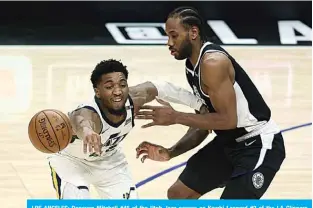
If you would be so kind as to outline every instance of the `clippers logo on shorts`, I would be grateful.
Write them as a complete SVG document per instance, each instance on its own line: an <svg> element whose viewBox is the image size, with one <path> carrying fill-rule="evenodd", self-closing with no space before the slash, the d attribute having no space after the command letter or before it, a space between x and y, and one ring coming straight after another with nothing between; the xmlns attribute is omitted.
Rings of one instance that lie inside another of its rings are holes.
<svg viewBox="0 0 313 208"><path fill-rule="evenodd" d="M257 172L253 174L252 179L253 184L256 189L259 189L263 186L264 182L264 175L262 173L258 172Z"/></svg>

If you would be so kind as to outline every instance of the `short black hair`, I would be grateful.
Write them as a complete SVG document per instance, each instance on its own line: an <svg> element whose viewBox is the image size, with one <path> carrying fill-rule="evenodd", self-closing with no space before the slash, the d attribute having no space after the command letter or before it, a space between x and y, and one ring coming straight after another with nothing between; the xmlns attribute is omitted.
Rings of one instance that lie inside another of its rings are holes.
<svg viewBox="0 0 313 208"><path fill-rule="evenodd" d="M128 78L128 73L127 66L123 65L124 64L120 61L119 61L112 59L107 59L109 60L104 60L97 64L91 75L91 79L90 79L94 88L96 88L98 83L101 81L101 76L104 74L106 74L114 72L122 72L125 76L127 80Z"/></svg>
<svg viewBox="0 0 313 208"><path fill-rule="evenodd" d="M185 26L184 27L188 29L193 26L197 26L199 29L200 39L203 41L207 41L208 39L207 35L205 34L205 30L204 26L205 26L204 22L198 11L195 8L191 7L179 7L170 12L167 18L179 18L181 19L181 23Z"/></svg>

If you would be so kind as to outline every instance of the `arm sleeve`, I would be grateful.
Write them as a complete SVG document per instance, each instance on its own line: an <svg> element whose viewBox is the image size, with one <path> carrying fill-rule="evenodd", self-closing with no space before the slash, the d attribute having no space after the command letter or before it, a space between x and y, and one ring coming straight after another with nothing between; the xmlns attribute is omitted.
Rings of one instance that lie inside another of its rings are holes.
<svg viewBox="0 0 313 208"><path fill-rule="evenodd" d="M203 104L201 100L189 91L183 88L176 86L171 83L164 81L151 81L151 82L156 88L158 92L158 98L159 98L165 101L188 106L193 109L199 111L201 107Z"/></svg>

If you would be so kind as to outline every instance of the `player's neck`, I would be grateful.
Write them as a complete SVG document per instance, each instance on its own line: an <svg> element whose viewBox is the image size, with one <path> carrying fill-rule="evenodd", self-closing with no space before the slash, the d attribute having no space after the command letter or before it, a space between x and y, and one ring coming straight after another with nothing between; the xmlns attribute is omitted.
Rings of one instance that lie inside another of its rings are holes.
<svg viewBox="0 0 313 208"><path fill-rule="evenodd" d="M200 50L202 46L202 42L198 43L200 44L195 44L193 45L191 57L190 56L189 60L193 66L194 68L196 64L197 63L200 52Z"/></svg>
<svg viewBox="0 0 313 208"><path fill-rule="evenodd" d="M126 114L126 110L124 113L124 111L120 114L114 114L110 112L107 108L102 108L102 110L106 117L113 123L118 123L125 119Z"/></svg>

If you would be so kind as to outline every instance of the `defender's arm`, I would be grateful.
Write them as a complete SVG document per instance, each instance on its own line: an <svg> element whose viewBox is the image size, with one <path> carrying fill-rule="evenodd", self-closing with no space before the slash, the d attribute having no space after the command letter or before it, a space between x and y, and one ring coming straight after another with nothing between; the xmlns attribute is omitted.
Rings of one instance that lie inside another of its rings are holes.
<svg viewBox="0 0 313 208"><path fill-rule="evenodd" d="M177 112L176 116L175 123L197 128L206 129L215 129L219 130L230 129L236 128L237 124L236 97L229 71L231 66L230 60L224 55L220 53L215 53L211 54L207 54L204 59L201 65L201 82L205 85L205 89L204 89L209 96L212 104L217 112L205 114L193 114L187 113Z"/></svg>
<svg viewBox="0 0 313 208"><path fill-rule="evenodd" d="M201 64L201 82L204 92L209 95L212 104L216 112L214 112L203 114L198 114L179 112L174 110L169 103L163 104L163 106L155 106L145 105L140 109L146 109L138 112L137 119L152 119L153 121L143 126L145 128L157 125L164 125L166 126L176 124L180 124L191 127L208 130L223 130L236 128L237 124L237 114L236 97L231 77L231 72L232 66L230 60L224 55L220 53L212 53L210 54L206 54Z"/></svg>
<svg viewBox="0 0 313 208"><path fill-rule="evenodd" d="M152 160L159 161L167 161L188 151L194 148L200 144L207 136L210 132L211 131L190 128L186 134L174 145L170 148L166 148L162 146L145 141L140 144L136 149L137 154L137 158L139 158L139 156L144 154L144 155L141 159L142 163L147 158ZM204 106L198 113L207 113L207 110Z"/></svg>
<svg viewBox="0 0 313 208"><path fill-rule="evenodd" d="M192 128L190 127L186 134L174 145L170 148L167 150L169 150L170 158L172 158L180 155L196 147L201 144L211 131L199 129L197 128ZM201 114L208 113L207 109L204 107L202 107L200 111Z"/></svg>
<svg viewBox="0 0 313 208"><path fill-rule="evenodd" d="M199 110L202 105L201 100L197 98L197 97L187 90L180 87L176 86L171 83L164 81L159 81L149 82L149 81L130 87L129 93L132 98L137 106L140 107L145 104L154 100L156 97L167 102L171 102L188 106L193 109Z"/></svg>

